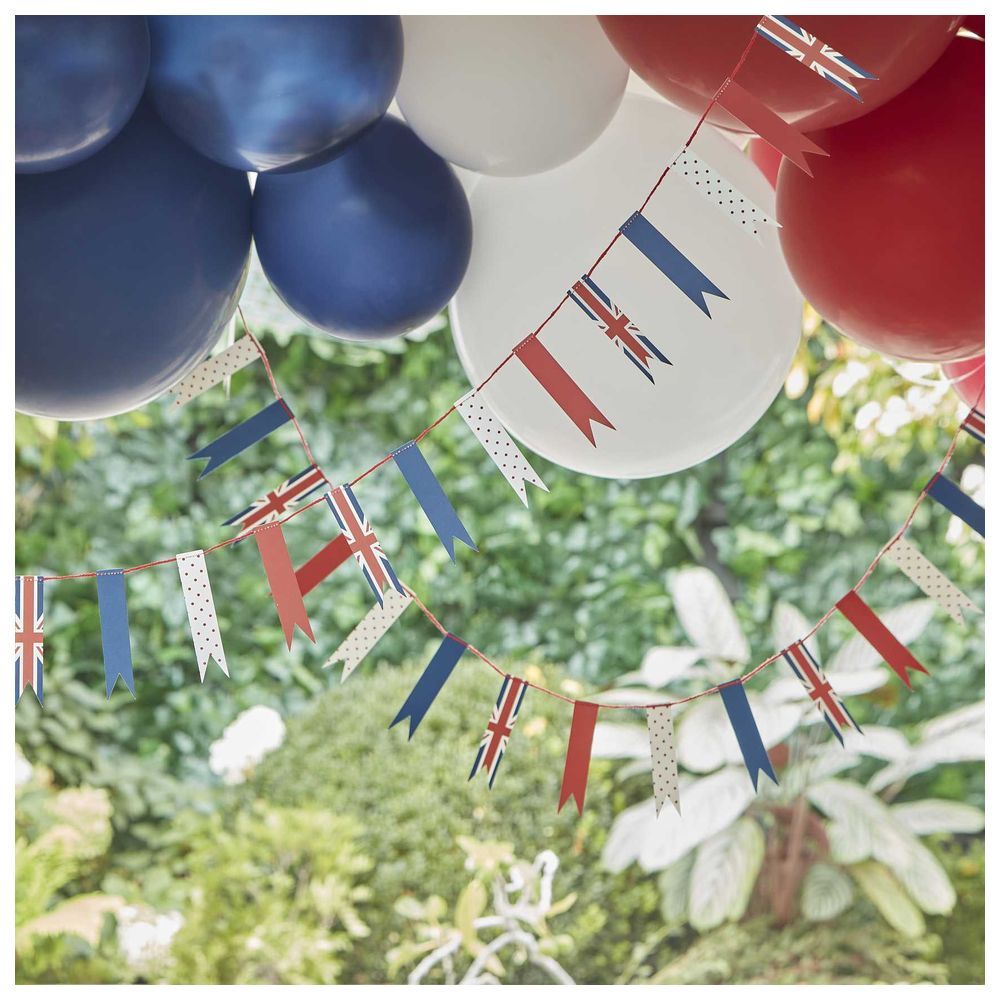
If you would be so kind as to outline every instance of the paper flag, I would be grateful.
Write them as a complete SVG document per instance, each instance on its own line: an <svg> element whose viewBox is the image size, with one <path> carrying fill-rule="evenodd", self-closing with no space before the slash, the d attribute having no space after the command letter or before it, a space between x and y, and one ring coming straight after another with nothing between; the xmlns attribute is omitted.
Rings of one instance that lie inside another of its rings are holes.
<svg viewBox="0 0 1000 1000"><path fill-rule="evenodd" d="M782 652L783 657L802 684L807 694L816 705L831 731L843 745L843 731L849 724L859 732L860 728L850 714L840 697L832 688L820 666L804 644L797 641Z"/></svg>
<svg viewBox="0 0 1000 1000"><path fill-rule="evenodd" d="M593 739L599 708L597 704L580 701L575 702L560 794L557 812L561 810L563 806L570 797L574 799L580 816L583 811L591 756Z"/></svg>
<svg viewBox="0 0 1000 1000"><path fill-rule="evenodd" d="M434 655L389 727L390 729L405 719L409 719L409 728L408 739L411 739L426 713L448 679L467 647L462 641L448 633L443 638Z"/></svg>
<svg viewBox="0 0 1000 1000"><path fill-rule="evenodd" d="M672 713L670 706L655 706L647 710L647 725L651 752L652 778L656 815L658 816L668 798L680 814L678 773Z"/></svg>
<svg viewBox="0 0 1000 1000"><path fill-rule="evenodd" d="M213 659L228 678L229 673L221 638L208 571L203 550L197 550L176 555L176 561L186 607L191 634L202 683L209 663Z"/></svg>
<svg viewBox="0 0 1000 1000"><path fill-rule="evenodd" d="M720 686L719 691L755 790L758 790L759 775L761 771L777 784L777 779L767 753L751 710L742 681L735 681Z"/></svg>
<svg viewBox="0 0 1000 1000"><path fill-rule="evenodd" d="M304 597L345 561L351 556L351 548L345 536L341 534L328 543L296 571L296 577L300 592Z"/></svg>
<svg viewBox="0 0 1000 1000"><path fill-rule="evenodd" d="M97 587L107 698L110 698L118 677L122 678L131 694L135 696L126 595L123 569L112 569L97 572Z"/></svg>
<svg viewBox="0 0 1000 1000"><path fill-rule="evenodd" d="M596 445L591 422L599 423L613 430L614 426L544 346L536 336L527 338L514 348L514 353L551 397L595 447Z"/></svg>
<svg viewBox="0 0 1000 1000"><path fill-rule="evenodd" d="M454 539L459 539L474 551L478 551L474 542L461 522L436 477L424 458L416 442L411 441L397 449L392 456L397 467L403 476L453 562L456 561Z"/></svg>
<svg viewBox="0 0 1000 1000"><path fill-rule="evenodd" d="M291 411L283 401L279 399L219 437L192 455L188 456L188 460L207 458L208 462L198 478L201 479L249 447L258 442L291 419Z"/></svg>
<svg viewBox="0 0 1000 1000"><path fill-rule="evenodd" d="M671 164L670 174L682 177L688 184L705 197L744 231L760 241L760 235L766 226L780 228L780 224L771 218L751 200L736 188L713 168L699 158L686 147Z"/></svg>
<svg viewBox="0 0 1000 1000"><path fill-rule="evenodd" d="M269 492L236 515L223 523L229 526L238 522L242 531L276 520L295 507L308 495L326 484L326 479L320 470L313 464L283 482L275 489Z"/></svg>
<svg viewBox="0 0 1000 1000"><path fill-rule="evenodd" d="M523 680L506 675L502 684L500 692L480 744L469 777L470 781L481 769L488 773L488 785L492 789L497 771L506 749L514 725L517 719L527 686Z"/></svg>
<svg viewBox="0 0 1000 1000"><path fill-rule="evenodd" d="M639 212L635 212L620 228L620 232L686 296L707 316L711 316L705 295L709 294L728 299L727 295L704 274L645 217Z"/></svg>
<svg viewBox="0 0 1000 1000"><path fill-rule="evenodd" d="M379 603L383 603L383 589L390 587L402 595L404 591L365 514L348 484L335 488L325 495L327 504L336 519L364 577Z"/></svg>
<svg viewBox="0 0 1000 1000"><path fill-rule="evenodd" d="M373 606L358 625L352 631L323 665L324 669L339 661L343 661L341 684L345 681L391 626L413 601L409 594L401 595L391 590L384 595L383 604Z"/></svg>
<svg viewBox="0 0 1000 1000"><path fill-rule="evenodd" d="M973 408L962 423L961 428L981 443L985 444L986 424L986 419L985 414L977 409Z"/></svg>
<svg viewBox="0 0 1000 1000"><path fill-rule="evenodd" d="M261 357L257 347L248 336L244 336L218 354L202 362L190 373L173 386L171 391L175 396L174 407L183 406L207 390Z"/></svg>
<svg viewBox="0 0 1000 1000"><path fill-rule="evenodd" d="M21 696L26 688L31 687L34 691L39 704L43 704L44 600L44 578L40 576L16 576L15 581L14 604L14 620L15 630L14 643L15 705L19 702Z"/></svg>
<svg viewBox="0 0 1000 1000"><path fill-rule="evenodd" d="M842 613L894 671L908 688L912 686L906 670L914 670L925 673L929 673L891 632L857 593L852 590L837 602L836 606Z"/></svg>
<svg viewBox="0 0 1000 1000"><path fill-rule="evenodd" d="M766 14L756 27L757 33L797 61L860 102L862 98L851 78L873 80L878 78L869 73L786 17Z"/></svg>
<svg viewBox="0 0 1000 1000"><path fill-rule="evenodd" d="M982 537L985 538L985 509L963 492L961 488L945 476L938 474L928 484L925 490L931 497L962 520Z"/></svg>
<svg viewBox="0 0 1000 1000"><path fill-rule="evenodd" d="M256 541L288 648L291 649L294 630L296 624L311 641L315 640L299 587L280 523L276 522L254 529L252 533Z"/></svg>
<svg viewBox="0 0 1000 1000"><path fill-rule="evenodd" d="M957 624L964 624L963 610L975 612L980 612L979 608L958 588L913 544L901 537L886 551L886 556L900 569L929 597L935 600Z"/></svg>
<svg viewBox="0 0 1000 1000"><path fill-rule="evenodd" d="M812 172L806 159L805 154L828 156L827 152L787 123L737 83L730 81L717 99L717 103L780 153L810 176Z"/></svg>
<svg viewBox="0 0 1000 1000"><path fill-rule="evenodd" d="M650 368L650 357L671 366L668 358L645 336L640 333L637 327L591 278L585 275L568 292L569 296L612 342L620 348L624 354L651 383L655 381Z"/></svg>
<svg viewBox="0 0 1000 1000"><path fill-rule="evenodd" d="M455 408L460 414L469 428L490 456L496 466L520 498L527 508L528 504L525 481L547 491L547 487L519 450L506 430L481 398L474 388L455 403Z"/></svg>

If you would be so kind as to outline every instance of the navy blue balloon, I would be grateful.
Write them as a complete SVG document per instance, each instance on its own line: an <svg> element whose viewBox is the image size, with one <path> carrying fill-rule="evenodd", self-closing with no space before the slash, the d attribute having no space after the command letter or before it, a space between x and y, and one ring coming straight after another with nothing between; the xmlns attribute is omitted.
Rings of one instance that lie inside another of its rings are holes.
<svg viewBox="0 0 1000 1000"><path fill-rule="evenodd" d="M447 304L462 280L469 261L472 238L471 214L463 189L451 167L399 120L387 116L331 162L300 173L258 176L253 199L253 236L262 266L275 291L293 311L309 323L344 339L376 339L404 333L431 318Z"/></svg>
<svg viewBox="0 0 1000 1000"><path fill-rule="evenodd" d="M349 140L381 117L392 100L401 74L403 46L401 22L399 16L167 16L149 17L152 51L149 91L164 121L197 150L222 164L248 171L298 170L330 158Z"/></svg>
<svg viewBox="0 0 1000 1000"><path fill-rule="evenodd" d="M152 400L189 371L211 348L236 306L249 263L251 202L247 177L199 156L162 124L146 101L141 104L121 134L101 151L73 167L49 173L16 175L16 308L15 407L22 412L62 419L95 419L126 411Z"/></svg>
<svg viewBox="0 0 1000 1000"><path fill-rule="evenodd" d="M47 16L21 15L16 17L15 54L15 135L16 171L32 173L56 170L78 162L97 152L121 131L141 99L149 68L149 36L144 16Z"/></svg>

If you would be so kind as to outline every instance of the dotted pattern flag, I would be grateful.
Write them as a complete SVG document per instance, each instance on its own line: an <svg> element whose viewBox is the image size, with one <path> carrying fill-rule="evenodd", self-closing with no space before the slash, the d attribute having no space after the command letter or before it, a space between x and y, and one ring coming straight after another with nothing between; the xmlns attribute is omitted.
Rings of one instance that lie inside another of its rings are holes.
<svg viewBox="0 0 1000 1000"><path fill-rule="evenodd" d="M222 382L226 378L260 358L260 353L250 337L244 336L220 353L204 361L189 374L178 382L171 390L175 397L173 405L177 407L183 406L207 390Z"/></svg>
<svg viewBox="0 0 1000 1000"><path fill-rule="evenodd" d="M203 683L209 662L213 659L228 678L229 673L221 638L208 571L203 550L196 550L176 555L176 562L185 601L192 640L194 645L201 679Z"/></svg>
<svg viewBox="0 0 1000 1000"><path fill-rule="evenodd" d="M472 390L455 403L455 408L492 459L496 466L515 491L527 508L528 504L525 482L529 482L547 492L547 487L522 454L505 429L476 391Z"/></svg>
<svg viewBox="0 0 1000 1000"><path fill-rule="evenodd" d="M672 164L670 174L681 177L743 230L758 240L765 227L770 226L780 228L780 224L769 216L714 169L700 159L688 149L684 149Z"/></svg>
<svg viewBox="0 0 1000 1000"><path fill-rule="evenodd" d="M907 575L926 595L934 600L959 624L964 624L963 611L980 612L978 606L946 577L919 549L904 538L899 538L886 553L886 557Z"/></svg>
<svg viewBox="0 0 1000 1000"><path fill-rule="evenodd" d="M409 594L400 594L391 588L383 596L383 604L373 606L358 625L352 631L323 665L326 669L341 660L344 664L341 677L341 684L345 681L391 626L413 601Z"/></svg>
<svg viewBox="0 0 1000 1000"><path fill-rule="evenodd" d="M647 709L647 719L652 765L652 780L657 817L668 798L680 814L678 774L675 742L671 708L667 706L658 706Z"/></svg>

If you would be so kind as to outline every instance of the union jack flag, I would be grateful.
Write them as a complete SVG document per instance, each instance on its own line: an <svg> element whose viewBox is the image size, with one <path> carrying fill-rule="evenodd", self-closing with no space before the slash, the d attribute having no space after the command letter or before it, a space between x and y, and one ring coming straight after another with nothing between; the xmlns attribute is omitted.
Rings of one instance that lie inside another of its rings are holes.
<svg viewBox="0 0 1000 1000"><path fill-rule="evenodd" d="M594 321L610 340L621 348L626 357L653 383L654 379L649 367L649 360L652 356L664 364L673 365L647 337L641 334L636 326L590 277L584 276L573 285L568 294L587 316Z"/></svg>
<svg viewBox="0 0 1000 1000"><path fill-rule="evenodd" d="M405 593L366 516L349 485L337 487L325 495L326 501L334 515L364 576L381 606L383 602L382 592L388 584L400 594Z"/></svg>
<svg viewBox="0 0 1000 1000"><path fill-rule="evenodd" d="M27 686L33 688L40 704L43 698L44 586L44 577L20 576L15 578L14 607L15 639L14 654L15 700L16 705Z"/></svg>
<svg viewBox="0 0 1000 1000"><path fill-rule="evenodd" d="M523 680L506 675L490 719L477 751L476 758L469 776L469 781L481 770L486 770L489 777L488 785L492 788L499 765L502 759L528 685Z"/></svg>
<svg viewBox="0 0 1000 1000"><path fill-rule="evenodd" d="M858 101L862 101L862 97L850 78L873 80L877 78L813 35L785 16L766 15L756 27L758 34L829 82L838 87Z"/></svg>
<svg viewBox="0 0 1000 1000"><path fill-rule="evenodd" d="M974 438L985 445L986 423L986 415L977 409L973 408L962 423L961 427Z"/></svg>
<svg viewBox="0 0 1000 1000"><path fill-rule="evenodd" d="M307 495L322 486L326 481L323 475L314 464L281 483L275 490L269 492L242 511L224 522L225 526L239 522L241 531L268 523L277 519L283 514L295 506Z"/></svg>
<svg viewBox="0 0 1000 1000"><path fill-rule="evenodd" d="M803 685L808 695L816 704L828 726L843 745L843 729L849 724L860 732L860 728L851 716L842 700L832 688L820 666L802 642L796 642L783 651L784 658Z"/></svg>

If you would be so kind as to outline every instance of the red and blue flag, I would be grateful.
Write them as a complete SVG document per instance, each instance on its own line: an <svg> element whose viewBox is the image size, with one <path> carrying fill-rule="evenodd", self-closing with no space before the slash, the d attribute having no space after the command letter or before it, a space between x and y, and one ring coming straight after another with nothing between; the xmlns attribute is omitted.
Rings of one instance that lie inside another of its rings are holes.
<svg viewBox="0 0 1000 1000"><path fill-rule="evenodd" d="M860 732L860 728L850 714L842 700L833 689L821 668L806 646L800 642L796 642L783 651L782 655L802 684L811 700L815 703L828 726L839 741L843 744L843 730L849 724Z"/></svg>
<svg viewBox="0 0 1000 1000"><path fill-rule="evenodd" d="M294 507L306 496L326 483L326 479L315 465L311 465L299 473L287 479L276 488L255 501L248 507L223 523L230 526L238 522L242 531L274 521Z"/></svg>
<svg viewBox="0 0 1000 1000"><path fill-rule="evenodd" d="M33 689L40 704L43 699L44 594L44 577L19 576L15 578L14 609L15 637L14 655L15 705L28 686Z"/></svg>
<svg viewBox="0 0 1000 1000"><path fill-rule="evenodd" d="M977 409L973 408L962 423L961 428L981 443L985 444L986 424L986 417L984 413Z"/></svg>
<svg viewBox="0 0 1000 1000"><path fill-rule="evenodd" d="M506 675L485 732L480 743L472 769L469 776L469 781L482 769L488 773L488 785L492 788L499 765L502 759L526 691L528 685L521 679Z"/></svg>

